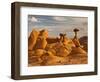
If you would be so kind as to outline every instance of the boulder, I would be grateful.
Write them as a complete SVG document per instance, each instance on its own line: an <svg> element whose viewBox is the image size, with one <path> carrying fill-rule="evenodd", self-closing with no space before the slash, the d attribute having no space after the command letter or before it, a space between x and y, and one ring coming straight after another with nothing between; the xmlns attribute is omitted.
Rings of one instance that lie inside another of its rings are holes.
<svg viewBox="0 0 100 82"><path fill-rule="evenodd" d="M34 50L34 56L38 56L39 57L46 53L46 51L42 49L36 49L38 50Z"/></svg>
<svg viewBox="0 0 100 82"><path fill-rule="evenodd" d="M41 56L41 58L43 62L42 61L41 65L60 65L65 63L65 58L63 57L59 57L54 55L52 52L48 51L48 52Z"/></svg>

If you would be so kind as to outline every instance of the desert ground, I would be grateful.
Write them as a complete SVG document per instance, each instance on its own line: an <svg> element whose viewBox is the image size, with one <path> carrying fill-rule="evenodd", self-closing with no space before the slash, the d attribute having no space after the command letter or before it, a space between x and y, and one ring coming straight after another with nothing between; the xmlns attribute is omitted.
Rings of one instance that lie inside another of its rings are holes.
<svg viewBox="0 0 100 82"><path fill-rule="evenodd" d="M72 39L66 36L68 35L62 33L58 33L60 34L56 37L49 37L48 30L44 29L39 31L40 30L33 29L28 38L28 66L42 66L59 65L63 65L80 64L87 64L88 62L88 58L87 51L88 53L87 44L87 36L86 36L79 38L77 36L79 30L75 28L74 30L73 30L75 34Z"/></svg>

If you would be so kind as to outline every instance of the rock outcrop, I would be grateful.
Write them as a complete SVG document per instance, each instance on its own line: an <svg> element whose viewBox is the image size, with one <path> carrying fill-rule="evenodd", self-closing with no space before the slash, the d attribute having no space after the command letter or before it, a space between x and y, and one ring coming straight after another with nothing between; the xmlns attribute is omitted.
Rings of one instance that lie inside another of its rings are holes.
<svg viewBox="0 0 100 82"><path fill-rule="evenodd" d="M33 29L28 39L28 50L33 50L34 45L35 46L39 33L39 32L34 29Z"/></svg>
<svg viewBox="0 0 100 82"><path fill-rule="evenodd" d="M28 41L28 65L31 66L38 66L53 65L61 65L76 64L86 64L87 62L87 57L88 59L87 53L88 52L81 47L84 45L81 45L79 39L78 41L77 32L80 30L76 29L74 30L75 34L74 38L72 39L69 38L65 35L67 34L64 34L60 33L60 37L59 38L57 37L55 38L51 37L53 38L48 37L48 31L44 29L40 31L36 31L34 28L30 35Z"/></svg>

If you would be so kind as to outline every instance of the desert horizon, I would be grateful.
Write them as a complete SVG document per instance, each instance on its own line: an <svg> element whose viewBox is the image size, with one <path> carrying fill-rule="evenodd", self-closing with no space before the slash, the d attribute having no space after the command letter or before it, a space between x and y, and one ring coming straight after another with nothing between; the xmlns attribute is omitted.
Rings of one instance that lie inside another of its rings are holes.
<svg viewBox="0 0 100 82"><path fill-rule="evenodd" d="M60 65L64 65L81 64L87 64L88 62L88 44L87 27L87 18L85 17L70 17L52 16L29 15L28 24L28 66L43 66Z"/></svg>
<svg viewBox="0 0 100 82"><path fill-rule="evenodd" d="M67 34L68 37L73 38L74 32L73 34L73 29L76 28L80 29L80 31L79 31L77 36L79 37L79 38L83 36L87 36L87 30L88 32L87 26L88 28L88 21L87 23L88 19L87 17L78 17L64 16L47 16L43 15L45 16L41 15L28 15L28 37L33 29L37 30L41 30L44 29L48 30L49 37L55 37L59 35L59 33L63 33Z"/></svg>

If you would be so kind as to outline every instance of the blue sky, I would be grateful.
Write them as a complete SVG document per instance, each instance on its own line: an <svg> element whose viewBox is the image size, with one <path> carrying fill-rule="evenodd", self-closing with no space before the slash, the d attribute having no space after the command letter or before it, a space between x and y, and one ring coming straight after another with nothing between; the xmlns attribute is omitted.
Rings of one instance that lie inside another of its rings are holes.
<svg viewBox="0 0 100 82"><path fill-rule="evenodd" d="M73 38L74 36L73 30L74 28L78 28L80 30L78 36L78 37L87 36L87 32L88 22L88 18L86 17L75 17L61 16L52 16L38 15L28 15L28 36L32 30L33 29L41 30L42 29L47 29L49 34L49 37L55 37L59 36L59 33L66 33L69 38Z"/></svg>

